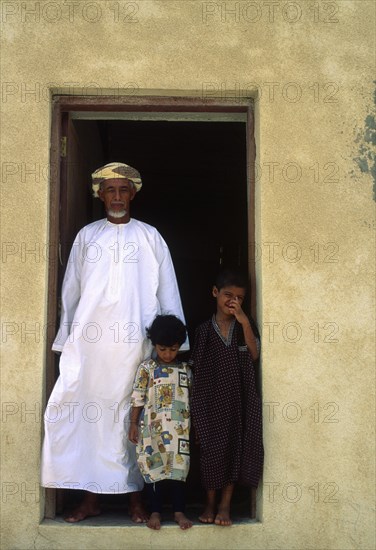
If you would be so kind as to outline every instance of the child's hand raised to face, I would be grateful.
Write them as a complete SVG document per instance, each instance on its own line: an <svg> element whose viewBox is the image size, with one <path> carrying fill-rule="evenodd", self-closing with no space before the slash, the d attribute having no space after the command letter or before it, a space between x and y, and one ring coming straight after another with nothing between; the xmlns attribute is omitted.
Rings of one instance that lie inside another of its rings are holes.
<svg viewBox="0 0 376 550"><path fill-rule="evenodd" d="M229 303L229 308L231 312L235 317L237 321L241 323L242 321L247 320L247 319L246 315L242 309L241 304L238 298L235 296Z"/></svg>

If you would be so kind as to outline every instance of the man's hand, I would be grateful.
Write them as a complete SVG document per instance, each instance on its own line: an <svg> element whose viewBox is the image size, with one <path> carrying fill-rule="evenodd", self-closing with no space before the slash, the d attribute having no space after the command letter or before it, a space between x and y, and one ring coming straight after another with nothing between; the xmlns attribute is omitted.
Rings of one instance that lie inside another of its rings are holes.
<svg viewBox="0 0 376 550"><path fill-rule="evenodd" d="M136 423L132 422L130 425L128 436L129 441L135 444L139 443L138 442L139 434L139 428L138 423Z"/></svg>

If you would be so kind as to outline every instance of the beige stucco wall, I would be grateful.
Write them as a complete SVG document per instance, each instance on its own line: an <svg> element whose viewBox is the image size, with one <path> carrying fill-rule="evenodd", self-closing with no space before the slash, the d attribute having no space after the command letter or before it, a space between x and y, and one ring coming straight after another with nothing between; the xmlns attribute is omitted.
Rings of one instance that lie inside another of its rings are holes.
<svg viewBox="0 0 376 550"><path fill-rule="evenodd" d="M2 42L2 285L2 426L1 467L2 489L2 549L141 548L374 549L374 481L373 477L374 365L372 306L374 286L373 241L374 221L370 152L375 118L371 115L375 12L373 1L290 2L112 1L53 1L1 2ZM43 248L48 239L49 193L47 170L49 160L51 88L70 93L103 93L107 88L137 94L171 93L218 97L252 95L256 98L257 155L256 230L258 314L263 333L263 377L265 464L263 489L259 494L259 522L233 526L229 529L198 525L184 534L171 525L154 534L145 527L74 525L43 521L43 493L38 486L44 370L47 266Z"/></svg>

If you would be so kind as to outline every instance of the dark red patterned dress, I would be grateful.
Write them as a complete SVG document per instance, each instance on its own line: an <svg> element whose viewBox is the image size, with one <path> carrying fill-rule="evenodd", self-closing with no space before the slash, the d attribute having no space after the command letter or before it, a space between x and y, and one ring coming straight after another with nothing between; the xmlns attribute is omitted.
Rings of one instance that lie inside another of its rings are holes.
<svg viewBox="0 0 376 550"><path fill-rule="evenodd" d="M189 362L193 370L193 383L191 409L193 422L200 444L200 466L202 483L205 489L220 489L231 483L237 483L256 488L262 472L263 460L261 402L256 390L255 368L245 343L242 327L235 319L231 325L227 341L224 339L214 318L198 326L191 358Z"/></svg>

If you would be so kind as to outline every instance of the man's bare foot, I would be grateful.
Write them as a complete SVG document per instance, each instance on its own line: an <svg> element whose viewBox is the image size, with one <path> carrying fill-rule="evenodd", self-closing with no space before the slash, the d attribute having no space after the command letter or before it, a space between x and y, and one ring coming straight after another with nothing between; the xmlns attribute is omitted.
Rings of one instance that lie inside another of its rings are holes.
<svg viewBox="0 0 376 550"><path fill-rule="evenodd" d="M214 521L216 525L226 526L230 526L233 524L232 523L229 510L225 509L219 509Z"/></svg>
<svg viewBox="0 0 376 550"><path fill-rule="evenodd" d="M101 513L100 509L94 510L89 510L83 507L78 507L70 514L64 517L64 521L72 523L79 522L87 518L97 516L101 514Z"/></svg>
<svg viewBox="0 0 376 550"><path fill-rule="evenodd" d="M148 521L149 517L149 515L142 506L139 507L137 506L133 507L132 506L130 510L130 514L131 520L135 523L144 523Z"/></svg>
<svg viewBox="0 0 376 550"><path fill-rule="evenodd" d="M174 519L178 524L180 528L184 530L192 527L192 522L187 518L183 512L175 512L174 515Z"/></svg>
<svg viewBox="0 0 376 550"><path fill-rule="evenodd" d="M214 523L215 517L215 509L210 506L206 506L203 512L199 517L199 521L202 523L206 523L210 524Z"/></svg>
<svg viewBox="0 0 376 550"><path fill-rule="evenodd" d="M63 518L67 522L74 523L79 522L87 518L99 515L101 512L97 495L92 493L87 493L84 498L80 505L75 508L70 514L68 514Z"/></svg>
<svg viewBox="0 0 376 550"><path fill-rule="evenodd" d="M131 520L135 523L143 523L148 522L149 516L144 507L141 496L141 492L130 493L129 500L130 498L129 509L129 513Z"/></svg>
<svg viewBox="0 0 376 550"><path fill-rule="evenodd" d="M150 516L149 520L147 522L147 527L151 528L149 529L160 530L161 526L161 514L157 512L153 512Z"/></svg>

